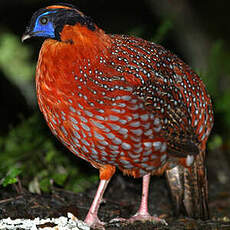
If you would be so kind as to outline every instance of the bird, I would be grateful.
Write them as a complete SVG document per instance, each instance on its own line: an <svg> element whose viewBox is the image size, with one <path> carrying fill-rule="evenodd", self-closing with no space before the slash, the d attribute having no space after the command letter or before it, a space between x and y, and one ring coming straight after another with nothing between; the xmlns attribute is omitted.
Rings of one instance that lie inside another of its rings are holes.
<svg viewBox="0 0 230 230"><path fill-rule="evenodd" d="M98 217L98 210L107 186L117 167L126 175L136 178L143 178L141 203L136 214L128 219L128 222L149 220L167 224L164 220L149 214L148 207L148 198L149 184L151 175L157 175L166 174L172 194L178 206L184 205L188 215L194 215L194 210L199 212L201 218L208 215L207 200L207 182L205 164L205 154L206 144L213 125L213 113L211 99L204 84L197 74L177 56L159 44L129 35L108 34L96 24L92 18L87 16L74 6L66 3L61 3L40 9L34 13L22 37L22 41L35 37L43 40L36 68L36 90L39 107L51 131L73 154L86 161L99 170L100 182L92 204L84 221L93 228L104 228L105 224ZM194 207L192 199L197 199L198 208ZM197 192L192 198L194 187Z"/></svg>

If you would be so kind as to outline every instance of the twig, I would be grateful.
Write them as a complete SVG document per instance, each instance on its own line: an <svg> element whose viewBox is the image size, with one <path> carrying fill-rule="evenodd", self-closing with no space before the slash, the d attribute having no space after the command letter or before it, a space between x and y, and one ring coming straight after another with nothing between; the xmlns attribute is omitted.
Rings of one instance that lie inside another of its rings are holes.
<svg viewBox="0 0 230 230"><path fill-rule="evenodd" d="M12 201L18 199L22 198L22 195L19 195L19 196L12 198L11 198L0 200L0 204Z"/></svg>

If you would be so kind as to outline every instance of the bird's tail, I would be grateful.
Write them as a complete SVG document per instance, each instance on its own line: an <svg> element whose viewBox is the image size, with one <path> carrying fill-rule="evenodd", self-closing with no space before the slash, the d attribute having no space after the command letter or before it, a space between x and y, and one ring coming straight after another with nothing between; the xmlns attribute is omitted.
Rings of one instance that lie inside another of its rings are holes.
<svg viewBox="0 0 230 230"><path fill-rule="evenodd" d="M173 202L175 206L176 214L177 215L182 212L185 212L188 217L195 218L204 219L204 220L209 218L208 199L208 185L206 168L205 163L205 150L197 156L195 161L191 169L184 168L183 166L177 166L172 169L166 171L166 176L171 192Z"/></svg>

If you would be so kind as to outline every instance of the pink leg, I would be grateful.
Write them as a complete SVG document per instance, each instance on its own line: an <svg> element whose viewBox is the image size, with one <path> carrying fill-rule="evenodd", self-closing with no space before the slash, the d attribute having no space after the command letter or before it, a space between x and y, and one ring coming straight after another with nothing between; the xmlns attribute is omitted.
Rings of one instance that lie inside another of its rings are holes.
<svg viewBox="0 0 230 230"><path fill-rule="evenodd" d="M97 215L100 204L103 197L104 192L109 182L109 180L100 180L100 182L96 193L92 204L84 221L86 223L91 227L93 228L97 228L104 229L103 225L106 223L100 221Z"/></svg>
<svg viewBox="0 0 230 230"><path fill-rule="evenodd" d="M149 188L150 178L150 174L148 174L143 177L142 193L142 197L140 206L138 211L134 216L134 217L137 216L141 216L145 217L150 216L149 212L148 211L148 196Z"/></svg>
<svg viewBox="0 0 230 230"><path fill-rule="evenodd" d="M167 225L167 222L163 219L157 218L159 217L152 216L149 214L148 209L148 199L149 187L150 179L151 175L150 174L146 174L148 175L143 176L142 195L141 203L139 209L135 215L128 220L129 222L133 222L138 220L141 221L147 221L160 222L163 224Z"/></svg>
<svg viewBox="0 0 230 230"><path fill-rule="evenodd" d="M127 222L132 223L135 221L147 221L160 222L163 224L167 225L167 222L163 219L153 216L150 215L148 211L148 197L150 178L150 174L148 174L143 177L142 193L142 197L140 206L136 214L127 220L123 218L116 218L112 220L112 222L119 221Z"/></svg>

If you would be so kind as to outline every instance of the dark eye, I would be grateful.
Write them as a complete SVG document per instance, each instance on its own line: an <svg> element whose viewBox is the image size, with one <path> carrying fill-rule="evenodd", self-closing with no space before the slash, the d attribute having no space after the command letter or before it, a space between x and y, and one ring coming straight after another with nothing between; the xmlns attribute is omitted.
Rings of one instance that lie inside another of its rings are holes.
<svg viewBox="0 0 230 230"><path fill-rule="evenodd" d="M47 17L42 17L40 18L40 22L42 25L46 25L48 22L49 21Z"/></svg>

